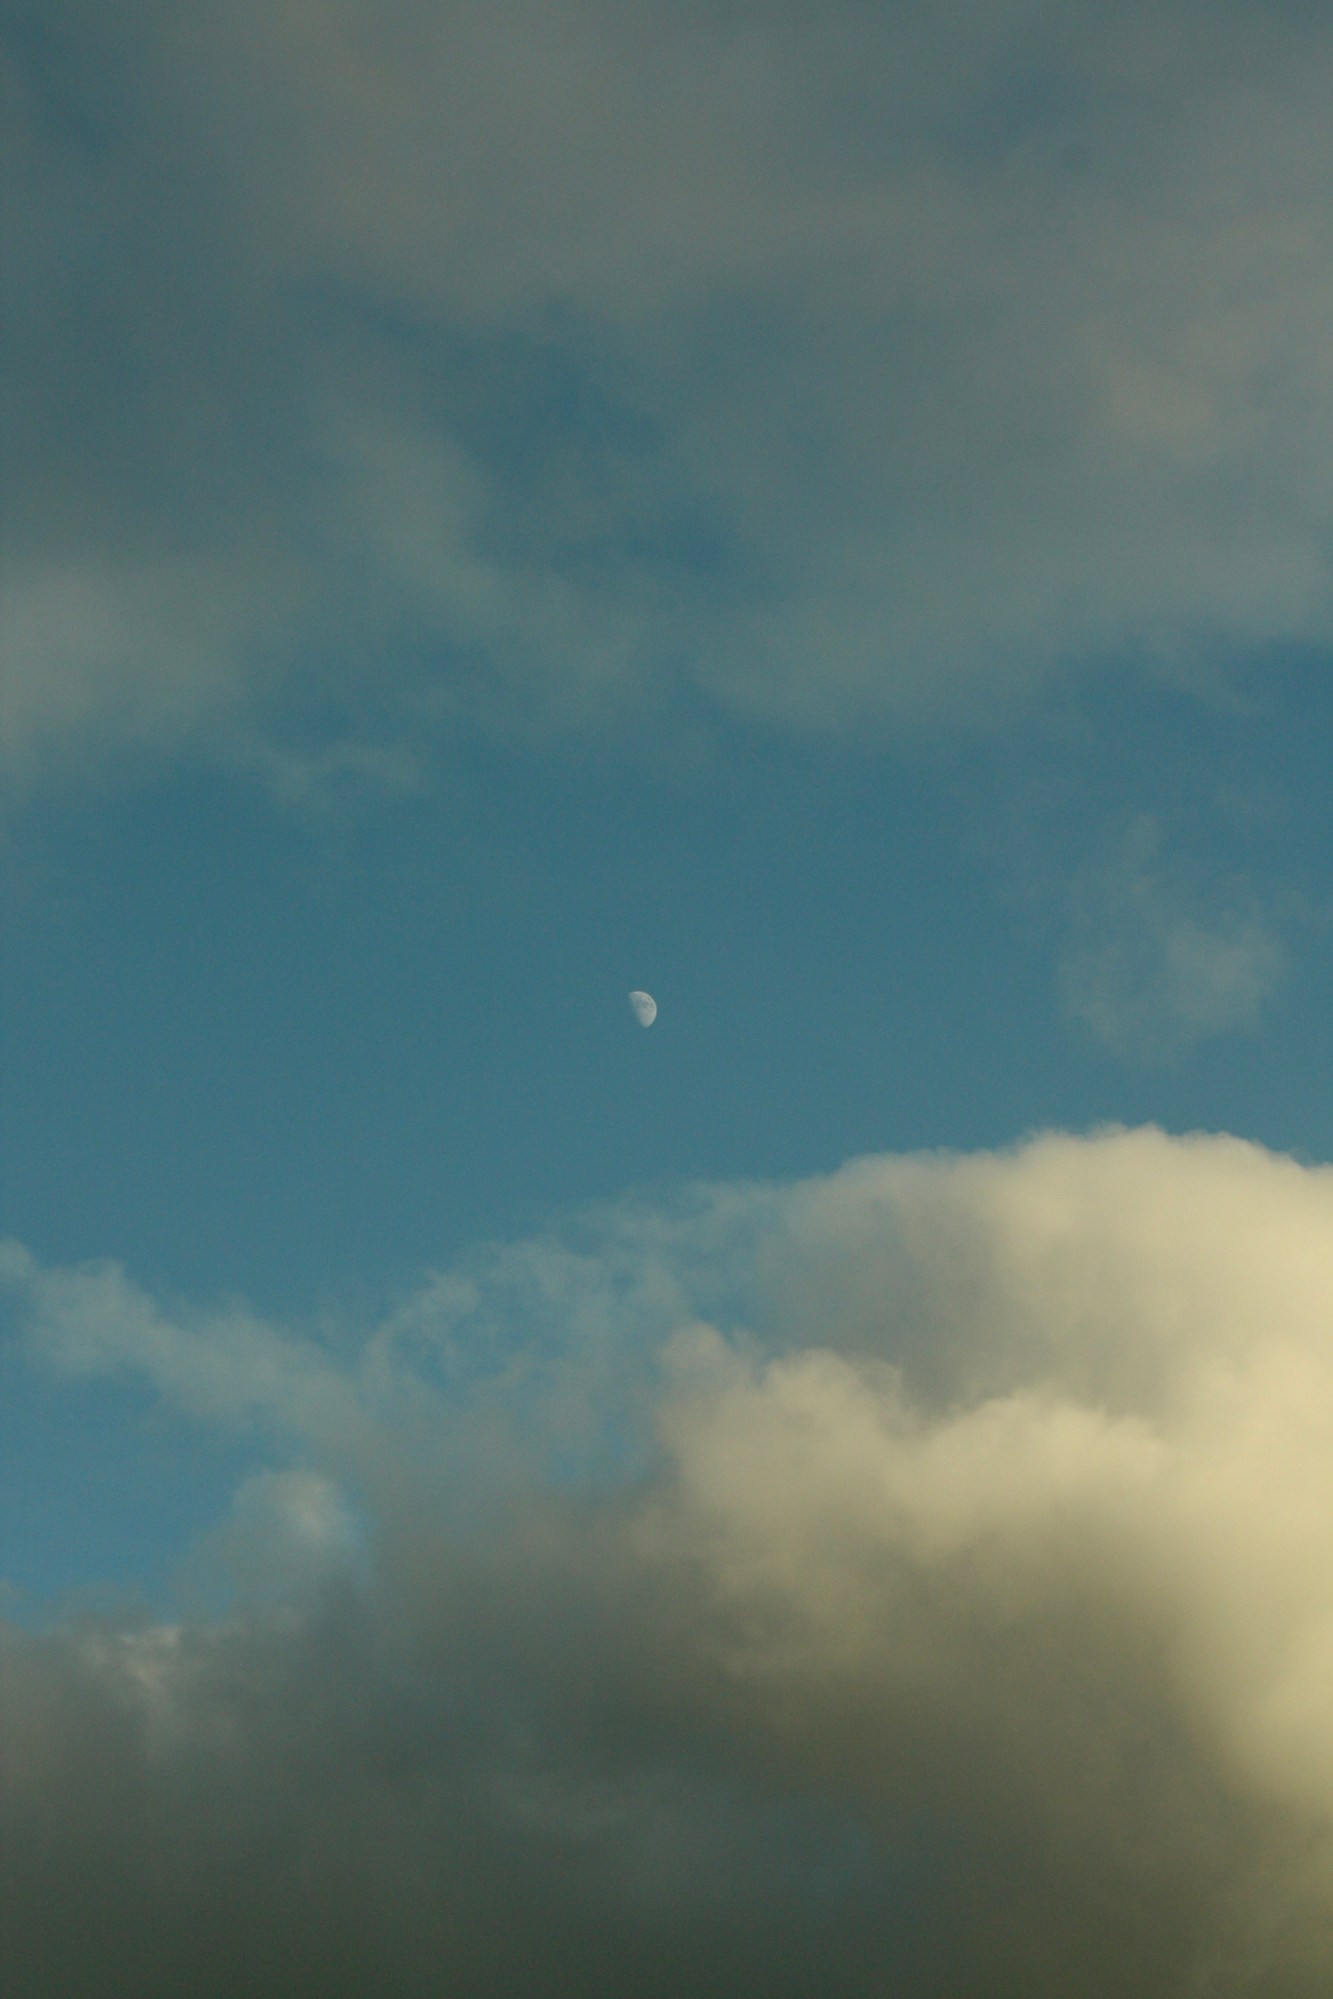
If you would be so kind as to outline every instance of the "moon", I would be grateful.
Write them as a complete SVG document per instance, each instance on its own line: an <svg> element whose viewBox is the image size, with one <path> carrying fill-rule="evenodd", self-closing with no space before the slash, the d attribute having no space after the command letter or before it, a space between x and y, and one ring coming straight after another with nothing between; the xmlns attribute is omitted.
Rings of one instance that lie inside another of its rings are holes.
<svg viewBox="0 0 1333 1999"><path fill-rule="evenodd" d="M646 1028L652 1025L657 1015L657 1004L651 995L641 990L634 990L628 995L630 1007L640 1026Z"/></svg>

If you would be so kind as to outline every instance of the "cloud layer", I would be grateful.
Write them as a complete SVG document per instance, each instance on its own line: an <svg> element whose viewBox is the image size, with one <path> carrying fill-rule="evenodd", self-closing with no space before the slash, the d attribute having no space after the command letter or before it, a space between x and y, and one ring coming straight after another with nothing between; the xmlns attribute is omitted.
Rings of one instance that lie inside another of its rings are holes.
<svg viewBox="0 0 1333 1999"><path fill-rule="evenodd" d="M119 8L19 3L0 26L11 106L10 401L6 417L0 740L16 773L83 741L167 740L202 727L253 757L342 733L382 752L458 714L573 721L704 707L819 729L920 712L973 717L1064 665L1130 659L1191 677L1283 643L1329 638L1329 93L1333 31L1306 5L1076 6L1009 0L902 10L535 0L507 10L325 0Z"/></svg>
<svg viewBox="0 0 1333 1999"><path fill-rule="evenodd" d="M704 1189L674 1210L615 1208L439 1276L357 1348L227 1316L170 1316L112 1271L46 1272L8 1252L35 1351L58 1370L136 1369L197 1418L265 1425L292 1466L248 1483L210 1558L230 1562L239 1592L225 1616L87 1622L8 1642L7 1950L18 1990L427 1991L849 1992L1314 1996L1333 1970L1333 1736L1327 1698L1333 1607L1333 1175L1225 1138L1176 1140L1152 1131L1039 1139L1008 1156L867 1160L793 1189Z"/></svg>

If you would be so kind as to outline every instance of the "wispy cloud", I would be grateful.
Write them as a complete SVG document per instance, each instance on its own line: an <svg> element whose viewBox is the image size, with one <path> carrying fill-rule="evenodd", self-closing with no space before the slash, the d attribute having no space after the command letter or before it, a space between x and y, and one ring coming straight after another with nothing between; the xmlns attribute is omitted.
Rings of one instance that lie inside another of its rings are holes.
<svg viewBox="0 0 1333 1999"><path fill-rule="evenodd" d="M531 0L516 12L335 4L101 9L64 0L9 10L2 44L12 112L6 576L0 589L4 754L17 774L90 743L273 734L275 694L289 697L282 751L298 754L290 702L316 686L326 707L373 684L403 737L460 708L510 727L718 707L817 729L921 712L970 717L1067 664L1131 656L1176 673L1277 641L1329 637L1327 374L1330 338L1327 96L1333 35L1307 7L1060 7L768 10Z"/></svg>
<svg viewBox="0 0 1333 1999"><path fill-rule="evenodd" d="M1198 880L1186 865L1165 852L1159 824L1148 814L1133 822L1107 861L1082 875L1075 889L1076 910L1061 975L1069 1011L1117 1053L1136 1059L1160 1060L1210 1036L1257 1026L1263 1005L1280 986L1288 970L1288 951L1278 916L1266 907L1253 885L1243 879Z"/></svg>
<svg viewBox="0 0 1333 1999"><path fill-rule="evenodd" d="M252 1594L221 1622L84 1626L8 1641L7 1694L14 1746L6 1950L27 1994L126 1971L165 1992L205 1947L218 1991L303 1989L341 1977L407 1993L428 1974L462 1993L648 1990L903 1992L1315 1994L1327 1981L1333 1901L1333 1742L1326 1696L1333 1567L1333 1176L1231 1140L1142 1132L1039 1139L1009 1156L867 1160L793 1189L717 1189L675 1212L609 1211L440 1277L355 1350L225 1319L188 1325L144 1306L112 1272L43 1273L14 1251L6 1263L40 1347L65 1365L136 1366L188 1408L227 1423L257 1412L305 1461L246 1489L228 1535ZM470 1472L485 1456L493 1482L469 1511ZM582 1379L596 1417L581 1431L573 1402ZM52 1924L74 1897L84 1920Z"/></svg>

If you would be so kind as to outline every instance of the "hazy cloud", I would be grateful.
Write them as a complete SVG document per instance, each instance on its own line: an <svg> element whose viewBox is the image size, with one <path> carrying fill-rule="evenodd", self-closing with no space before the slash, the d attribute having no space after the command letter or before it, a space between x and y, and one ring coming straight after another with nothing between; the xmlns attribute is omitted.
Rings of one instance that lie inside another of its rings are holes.
<svg viewBox="0 0 1333 1999"><path fill-rule="evenodd" d="M1305 5L1080 6L1013 0L902 10L530 0L515 10L322 0L105 8L15 1L0 24L8 99L5 576L0 581L4 755L19 774L78 744L208 733L299 757L303 734L394 744L463 711L515 726L718 706L806 728L923 711L970 717L1068 663L1129 657L1190 677L1270 645L1330 636L1328 402L1332 31Z"/></svg>
<svg viewBox="0 0 1333 1999"><path fill-rule="evenodd" d="M1161 1059L1212 1035L1256 1027L1262 1006L1280 985L1288 969L1288 952L1279 922L1245 879L1195 880L1188 866L1164 853L1157 821L1146 815L1133 823L1104 864L1085 873L1076 888L1077 910L1061 973L1068 1009L1112 1049L1136 1059Z"/></svg>
<svg viewBox="0 0 1333 1999"><path fill-rule="evenodd" d="M1221 1995L1313 1999L1333 1970L1333 1740L1326 1694L1333 1629L1333 1176L1239 1142L1144 1132L1038 1139L1010 1156L867 1160L795 1188L701 1190L675 1211L610 1210L443 1274L361 1344L153 1316L112 1272L43 1273L9 1252L32 1338L66 1365L139 1367L185 1407L228 1423L248 1411L293 1440L300 1462L247 1486L225 1531L247 1593L223 1619L85 1625L8 1640L7 1950L16 1990L183 1989L206 1960L213 1990L568 1991L838 1992ZM593 1417L581 1431L572 1405L583 1379Z"/></svg>

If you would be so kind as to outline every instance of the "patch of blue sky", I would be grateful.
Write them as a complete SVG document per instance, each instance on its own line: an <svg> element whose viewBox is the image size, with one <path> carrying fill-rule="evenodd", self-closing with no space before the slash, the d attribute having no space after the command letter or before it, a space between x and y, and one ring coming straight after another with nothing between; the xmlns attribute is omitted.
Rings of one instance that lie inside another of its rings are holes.
<svg viewBox="0 0 1333 1999"><path fill-rule="evenodd" d="M481 1239L524 1235L582 1202L681 1179L793 1177L867 1150L1004 1143L1034 1126L1120 1120L1225 1128L1316 1155L1328 1152L1327 924L1316 920L1329 821L1302 687L1265 715L1192 713L1163 696L1105 703L1094 730L981 740L934 771L905 757L823 766L819 752L724 745L693 773L585 750L554 765L538 754L473 742L437 770L427 790L319 821L284 814L251 783L197 768L117 796L50 809L21 835L43 889L11 901L7 1118L24 1175L9 1191L12 1231L54 1260L116 1253L140 1276L204 1295L238 1289L264 1309L307 1310L324 1294L389 1284ZM1156 1069L1123 1059L1065 1016L1054 966L1079 880L1113 826L1150 812L1203 879L1245 872L1280 903L1292 885L1316 916L1290 925L1292 968L1250 1030L1205 1037ZM1233 756L1240 810L1191 764L1206 734L1215 770ZM635 1031L623 1004L632 983L654 991L662 1012L650 1035Z"/></svg>
<svg viewBox="0 0 1333 1999"><path fill-rule="evenodd" d="M75 1607L127 1610L159 1609L174 1602L179 1568L193 1546L226 1516L238 1485L272 1460L272 1444L183 1418L149 1383L137 1377L70 1379L52 1374L34 1355L8 1313L0 1342L0 1598L4 1615L26 1626Z"/></svg>

